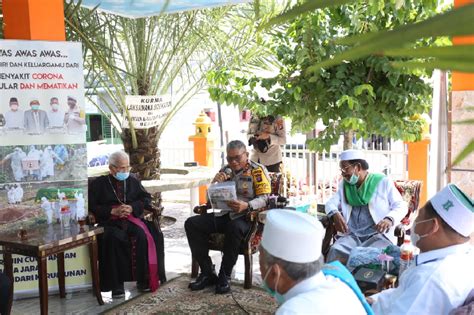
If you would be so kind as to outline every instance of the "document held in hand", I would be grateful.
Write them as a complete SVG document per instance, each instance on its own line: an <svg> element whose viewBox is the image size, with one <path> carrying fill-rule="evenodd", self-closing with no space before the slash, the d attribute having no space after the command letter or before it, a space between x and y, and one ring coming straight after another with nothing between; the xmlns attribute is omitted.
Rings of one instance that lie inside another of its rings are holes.
<svg viewBox="0 0 474 315"><path fill-rule="evenodd" d="M237 198L236 190L236 186L234 181L227 181L210 185L208 189L208 194L211 205L213 209L227 210L231 211L231 209L227 206L227 202L231 200L236 200Z"/></svg>

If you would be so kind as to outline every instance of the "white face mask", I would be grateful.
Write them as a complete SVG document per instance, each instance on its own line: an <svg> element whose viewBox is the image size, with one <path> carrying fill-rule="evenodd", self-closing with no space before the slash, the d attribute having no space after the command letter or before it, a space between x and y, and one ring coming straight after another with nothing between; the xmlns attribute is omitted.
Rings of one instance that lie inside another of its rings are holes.
<svg viewBox="0 0 474 315"><path fill-rule="evenodd" d="M435 219L433 218L432 218L424 220L418 222L414 221L410 232L411 232L410 236L411 242L414 246L417 246L417 243L420 239L425 237L429 235L430 233L422 235L421 236L415 232L416 225L433 220Z"/></svg>

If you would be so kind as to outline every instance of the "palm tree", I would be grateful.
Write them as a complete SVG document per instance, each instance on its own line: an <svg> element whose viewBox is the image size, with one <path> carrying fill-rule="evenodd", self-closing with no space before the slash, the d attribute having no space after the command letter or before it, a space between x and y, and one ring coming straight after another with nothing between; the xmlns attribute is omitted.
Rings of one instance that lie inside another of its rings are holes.
<svg viewBox="0 0 474 315"><path fill-rule="evenodd" d="M68 40L81 40L84 48L84 67L87 71L86 84L95 91L102 90L106 93L96 93L106 108L95 105L109 117L112 124L121 134L125 150L129 153L133 172L139 173L142 179L160 179L160 164L158 142L166 126L173 116L197 93L205 89L207 72L219 67L224 67L230 64L234 65L240 62L259 64L260 68L272 60L264 49L258 49L256 34L255 12L252 6L226 7L209 10L201 10L134 19L86 10L70 2L66 7L66 20ZM172 91L173 95L172 109L161 125L147 129L135 129L125 103L126 95L166 95ZM126 129L121 127L121 119L127 119L130 127Z"/></svg>

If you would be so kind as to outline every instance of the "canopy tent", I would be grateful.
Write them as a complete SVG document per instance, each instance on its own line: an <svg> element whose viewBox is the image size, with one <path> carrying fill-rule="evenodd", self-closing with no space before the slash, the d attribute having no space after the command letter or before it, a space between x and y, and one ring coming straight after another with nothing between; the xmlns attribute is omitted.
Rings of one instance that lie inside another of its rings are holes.
<svg viewBox="0 0 474 315"><path fill-rule="evenodd" d="M81 0L74 0L77 4L79 1L83 7L93 8L98 6L98 10L123 16L133 18L147 17L164 13L172 13L191 10L228 5L251 2L248 0Z"/></svg>

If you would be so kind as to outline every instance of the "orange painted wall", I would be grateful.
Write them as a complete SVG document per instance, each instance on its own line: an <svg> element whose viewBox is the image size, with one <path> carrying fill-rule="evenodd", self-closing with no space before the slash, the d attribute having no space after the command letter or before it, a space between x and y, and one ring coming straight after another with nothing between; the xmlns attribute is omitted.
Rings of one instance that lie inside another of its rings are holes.
<svg viewBox="0 0 474 315"><path fill-rule="evenodd" d="M5 39L45 40L56 41L66 41L65 33L64 12L63 0L3 0L4 32Z"/></svg>
<svg viewBox="0 0 474 315"><path fill-rule="evenodd" d="M474 90L474 73L469 73L453 72L452 79L452 91L459 91ZM453 43L456 45L470 44L474 44L474 35L472 36L453 37ZM468 4L474 3L474 0L455 0L454 5L456 8Z"/></svg>

